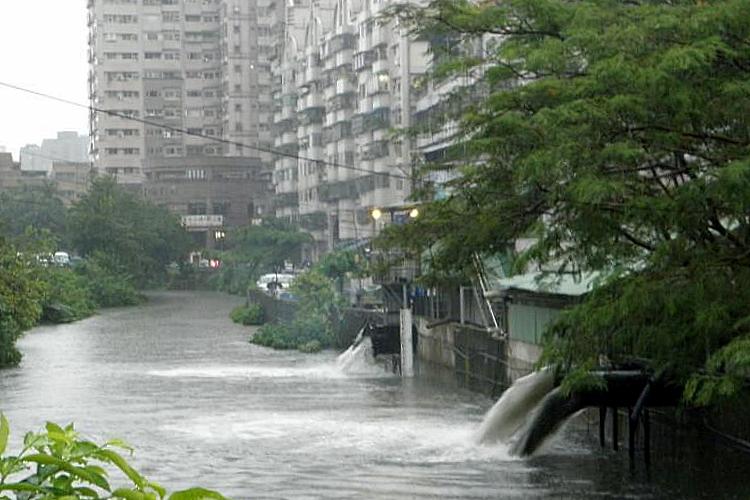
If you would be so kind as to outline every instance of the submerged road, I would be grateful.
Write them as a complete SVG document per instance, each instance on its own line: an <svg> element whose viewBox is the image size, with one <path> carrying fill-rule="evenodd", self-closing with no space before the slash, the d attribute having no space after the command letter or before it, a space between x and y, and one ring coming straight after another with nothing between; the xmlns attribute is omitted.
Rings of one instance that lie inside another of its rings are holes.
<svg viewBox="0 0 750 500"><path fill-rule="evenodd" d="M76 324L36 328L18 343L25 356L21 367L0 372L0 408L11 420L12 444L15 448L26 430L41 429L45 421L75 422L77 429L93 439L123 438L137 449L133 461L144 474L172 489L200 485L218 490L232 498L693 498L729 498L749 492L738 477L719 480L709 471L687 469L684 464L656 465L650 482L644 474L629 476L626 454L598 450L582 432L564 432L544 455L526 461L510 458L503 447L477 447L470 439L492 401L475 394L420 379L407 381L383 374L352 376L337 371L334 352L314 355L274 351L247 343L248 329L231 324L227 312L241 300L217 293L155 293L143 307L110 310Z"/></svg>

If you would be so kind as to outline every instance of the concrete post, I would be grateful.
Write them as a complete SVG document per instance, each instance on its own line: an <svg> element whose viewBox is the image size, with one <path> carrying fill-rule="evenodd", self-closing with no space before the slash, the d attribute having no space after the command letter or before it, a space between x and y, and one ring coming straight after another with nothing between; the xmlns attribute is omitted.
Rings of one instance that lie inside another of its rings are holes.
<svg viewBox="0 0 750 500"><path fill-rule="evenodd" d="M412 329L412 311L408 308L403 308L400 312L400 328L401 350L401 371L402 377L414 377L414 351Z"/></svg>

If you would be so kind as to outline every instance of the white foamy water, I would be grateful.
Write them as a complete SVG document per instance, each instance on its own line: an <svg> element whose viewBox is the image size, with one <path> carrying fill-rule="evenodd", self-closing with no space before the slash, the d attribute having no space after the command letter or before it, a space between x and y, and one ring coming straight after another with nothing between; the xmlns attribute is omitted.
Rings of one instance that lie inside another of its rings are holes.
<svg viewBox="0 0 750 500"><path fill-rule="evenodd" d="M329 364L319 364L321 365L294 367L296 366L209 366L184 367L161 370L152 370L147 373L151 376L158 377L190 379L248 379L271 378L279 379L290 378L319 378L323 379L332 378L340 378L344 376L336 367Z"/></svg>
<svg viewBox="0 0 750 500"><path fill-rule="evenodd" d="M477 443L490 444L498 442L506 442L517 432L532 415L534 409L539 403L554 387L554 377L551 370L541 370L530 374L518 379L515 383L504 392L500 398L487 413L475 434L474 439Z"/></svg>
<svg viewBox="0 0 750 500"><path fill-rule="evenodd" d="M363 336L359 341L354 343L336 359L336 366L340 373L351 375L386 375L385 370L375 361L372 339L368 336Z"/></svg>

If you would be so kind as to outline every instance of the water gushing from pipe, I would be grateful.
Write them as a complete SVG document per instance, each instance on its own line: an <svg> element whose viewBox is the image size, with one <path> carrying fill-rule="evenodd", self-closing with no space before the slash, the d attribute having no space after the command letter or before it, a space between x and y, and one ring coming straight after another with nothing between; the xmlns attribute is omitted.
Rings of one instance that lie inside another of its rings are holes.
<svg viewBox="0 0 750 500"><path fill-rule="evenodd" d="M550 369L543 369L520 378L503 393L501 397L485 416L475 436L475 442L479 444L490 444L507 441L520 429L532 411L539 403L554 387L554 375Z"/></svg>

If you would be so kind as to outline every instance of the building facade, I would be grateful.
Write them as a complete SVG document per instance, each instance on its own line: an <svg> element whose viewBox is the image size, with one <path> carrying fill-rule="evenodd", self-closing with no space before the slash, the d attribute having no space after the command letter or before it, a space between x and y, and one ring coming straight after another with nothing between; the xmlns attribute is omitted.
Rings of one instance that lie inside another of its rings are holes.
<svg viewBox="0 0 750 500"><path fill-rule="evenodd" d="M78 201L88 190L91 180L91 164L88 162L54 161L49 174L49 179L55 186L60 197L65 205L69 206Z"/></svg>
<svg viewBox="0 0 750 500"><path fill-rule="evenodd" d="M383 22L381 16L390 3L382 0L319 0L311 5L303 25L287 30L282 53L274 67L277 83L275 96L276 112L274 116L277 149L296 153L299 158L278 158L275 164L276 215L296 221L314 237L315 243L308 251L306 257L313 260L326 251L373 236L383 222L369 217L373 208L401 206L411 193L413 141L395 131L410 127L415 105L416 82L427 68L426 44L412 39L394 22ZM287 12L300 7L289 5Z"/></svg>
<svg viewBox="0 0 750 500"><path fill-rule="evenodd" d="M269 188L271 135L270 102L271 74L266 55L270 42L266 39L269 7L266 0L89 0L90 96L93 111L90 118L92 159L97 172L115 176L119 183L129 186L182 215L224 216L222 207L232 204L232 213L244 213L244 217L232 216L226 220L238 225L249 223L266 212L265 203L255 195ZM232 173L232 182L204 182L226 177L231 170L247 169L242 175ZM239 200L237 193L253 193L254 199ZM190 214L188 208L204 207L205 213ZM250 203L256 212L246 213Z"/></svg>

